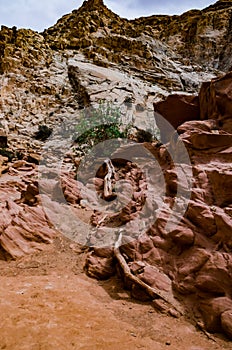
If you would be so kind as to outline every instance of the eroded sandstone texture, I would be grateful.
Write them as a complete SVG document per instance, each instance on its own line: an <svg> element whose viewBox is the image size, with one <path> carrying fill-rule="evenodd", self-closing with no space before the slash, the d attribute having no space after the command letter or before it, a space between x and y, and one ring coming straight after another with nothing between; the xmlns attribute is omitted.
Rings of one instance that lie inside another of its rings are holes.
<svg viewBox="0 0 232 350"><path fill-rule="evenodd" d="M133 227L134 214L132 208L128 208L127 215L131 220L131 228L127 228L120 249L132 271L150 286L154 285L161 290L180 297L187 309L190 309L196 318L203 318L206 329L211 332L224 332L231 339L232 285L232 191L232 167L231 158L232 134L230 129L231 115L230 110L231 106L230 95L231 73L223 77L204 84L200 92L199 105L201 116L199 121L199 112L194 115L189 114L189 104L184 111L183 103L178 105L173 109L172 99L168 98L162 105L164 111L168 111L168 118L170 122L176 123L176 117L180 112L182 120L188 120L177 128L179 139L172 138L169 144L158 147L149 146L149 150L155 155L162 167L167 186L166 202L171 203L176 194L177 180L182 187L183 193L188 190L188 186L184 183L185 177L177 176L177 168L181 167L187 171L186 164L179 161L175 167L170 166L171 162L167 154L170 143L177 156L179 151L178 144L181 138L187 149L192 163L193 179L193 187L185 215L176 227L172 230L167 231L165 225L170 219L169 212L164 209L147 232L139 236L136 240L132 238L135 227ZM93 250L87 263L87 268L91 275L102 278L107 277L109 273L109 263L113 264L112 255ZM141 290L130 285L133 296L143 300L147 298ZM179 200L185 203L186 197L180 195ZM149 206L149 193L145 202ZM167 107L171 100L170 111Z"/></svg>
<svg viewBox="0 0 232 350"><path fill-rule="evenodd" d="M18 258L23 256L26 254L31 254L39 250L46 249L46 245L52 242L57 234L48 221L39 200L38 182L35 179L37 172L34 164L27 163L24 161L17 161L11 165L6 173L2 174L0 181L1 214L0 219L0 232L1 258Z"/></svg>
<svg viewBox="0 0 232 350"><path fill-rule="evenodd" d="M119 109L126 124L131 123L138 129L150 130L151 126L155 127L154 109L157 124L161 132L161 142L125 145L111 156L116 172L114 183L119 182L121 209L105 216L97 209L88 211L86 203L95 204L103 192L105 171L101 166L105 158L100 157L98 171L90 176L85 184L76 181L74 171L80 163L81 152L65 155L64 163L70 171L66 171L61 182L57 178L57 165L51 156L50 179L43 185L51 190L50 203L56 217L61 201L58 189L62 188L65 200L71 208L92 225L93 232L87 235L86 245L92 246L86 261L85 270L91 277L108 278L117 272L134 298L150 301L150 295L128 279L118 265L112 245L104 244L113 232L122 229L120 252L132 273L145 283L161 293L169 303L168 312L178 318L178 310L169 306L178 299L183 309L210 332L222 332L232 339L232 170L232 73L222 75L231 69L231 27L232 1L219 1L205 9L189 11L180 16L153 16L131 20L122 19L107 8L101 0L90 0L84 2L80 9L64 16L55 25L40 34L31 30L2 27L0 33L0 245L1 259L16 259L48 247L58 233L52 225L43 209L38 187L38 170L43 146L56 126L71 120L79 121L81 111L98 104L100 100L108 101ZM174 205L184 214L176 225L167 230L166 223L170 221L170 211ZM151 301L158 310L167 312L167 305L159 298ZM58 136L53 141L58 151L66 147L66 140ZM186 146L191 162L187 162L180 140ZM163 116L173 127L168 127L157 113ZM69 220L63 220L63 226L71 226ZM158 165L154 167L150 157L155 158ZM130 152L134 160L125 161ZM173 135L173 128L177 130L179 135ZM141 146L149 153L147 158ZM142 165L135 164L139 159Z"/></svg>

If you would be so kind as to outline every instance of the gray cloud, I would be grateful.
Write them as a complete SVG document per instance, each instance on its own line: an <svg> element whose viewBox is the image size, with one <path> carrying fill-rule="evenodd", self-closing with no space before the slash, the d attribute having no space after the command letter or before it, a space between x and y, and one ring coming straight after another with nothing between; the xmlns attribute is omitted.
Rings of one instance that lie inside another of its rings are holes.
<svg viewBox="0 0 232 350"><path fill-rule="evenodd" d="M6 25L10 27L15 25L19 28L31 28L40 31L52 25L63 15L81 6L82 0L55 0L0 0L0 24ZM193 8L203 8L214 2L213 0L197 0L193 2L188 0L183 1L175 0L170 1L166 0L105 0L105 4L116 13L123 17L132 18L154 14L179 14Z"/></svg>
<svg viewBox="0 0 232 350"><path fill-rule="evenodd" d="M105 1L109 6L114 11L122 16L129 18L133 18L142 16L146 16L154 14L180 14L190 9L202 9L217 1L209 0L198 0L194 1L188 0L183 1L175 0L126 0L122 1L114 0Z"/></svg>

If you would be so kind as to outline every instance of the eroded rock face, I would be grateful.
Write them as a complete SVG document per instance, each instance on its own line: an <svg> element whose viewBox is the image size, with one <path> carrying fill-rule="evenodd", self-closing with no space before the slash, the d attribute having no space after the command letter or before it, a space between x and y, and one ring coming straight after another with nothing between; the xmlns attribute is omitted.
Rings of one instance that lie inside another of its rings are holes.
<svg viewBox="0 0 232 350"><path fill-rule="evenodd" d="M135 20L137 27L142 31L146 32L151 31L155 37L161 39L174 48L174 50L182 56L185 61L199 64L206 69L213 67L228 71L231 67L231 55L227 55L231 52L231 31L230 26L232 6L231 1L217 1L216 3L202 10L191 10L179 16L153 16L143 19L143 18Z"/></svg>
<svg viewBox="0 0 232 350"><path fill-rule="evenodd" d="M232 123L231 119L232 107L232 99L231 95L232 83L232 73L228 73L222 77L212 80L211 82L205 83L202 85L199 96L201 105L201 119L216 119L219 128L231 134L232 132Z"/></svg>
<svg viewBox="0 0 232 350"><path fill-rule="evenodd" d="M0 126L3 131L0 135L0 192L1 206L0 229L1 258L18 258L42 249L46 249L56 236L56 232L43 211L39 195L36 164L40 163L41 149L54 127L72 118L80 118L79 110L96 104L101 100L109 101L120 108L126 123L133 122L138 129L149 129L150 125L154 125L153 106L178 132L189 153L191 164L186 164L178 139L157 120L163 141L170 144L148 143L142 144L158 162L155 168L141 150L141 145L125 145L116 156L117 160L126 159L130 151L134 156L134 161L114 163L121 188L120 199L123 206L120 211L104 217L99 210L93 210L88 218L98 235L89 235L86 244L93 247L87 258L85 269L90 276L102 279L111 277L118 270L111 246L95 247L99 241L104 243L111 234L111 228L123 228L120 251L132 272L148 285L166 293L170 299L180 295L189 313L193 312L204 320L206 329L212 332L223 332L231 338L232 243L231 140L232 135L231 106L232 77L230 73L220 78L216 77L231 66L231 1L219 1L203 11L194 10L179 16L153 16L132 21L122 19L108 9L101 0L84 1L81 8L63 17L52 27L39 34L30 30L2 27L0 33L0 69L1 77ZM104 188L104 171L100 170L85 185L77 182L72 172L63 177L61 183L52 177L44 186L50 188L54 215L59 216L58 208L61 202L58 189L63 190L64 197L69 206L78 211L83 210L87 202L94 204ZM178 207L187 206L185 214L175 227L167 232L166 225L170 218L170 211L174 204L177 187L179 191ZM122 279L137 299L150 300L149 296L126 279L120 270ZM136 163L137 159L144 160L146 177ZM212 78L216 78L202 85L199 97L194 95L202 82ZM174 164L169 152L172 148L178 160L178 164ZM51 157L51 173L56 173L56 165ZM64 140L57 138L57 149L64 146ZM193 186L190 192L188 179L192 178L191 169L193 173ZM163 100L173 90L182 94L174 94ZM67 160L67 165L73 166L72 157ZM38 131L47 131L35 139ZM74 158L75 165L79 164L80 159ZM68 219L64 224L69 227L70 223ZM183 96L183 91L192 93ZM156 301L159 309L164 308ZM191 195L187 204L186 198Z"/></svg>
<svg viewBox="0 0 232 350"><path fill-rule="evenodd" d="M195 315L203 318L207 330L211 332L223 332L231 339L231 319L232 257L231 253L232 243L231 237L232 228L231 209L232 199L231 193L232 183L231 153L232 135L226 124L218 122L226 116L227 120L231 119L229 98L230 93L231 73L220 79L207 84L210 88L211 93L208 98L203 94L204 84L200 94L200 102L193 114L189 113L188 104L186 110L180 95L180 105L177 97L176 109L173 108L173 103L168 109L168 99L159 105L164 106L168 120L176 124L179 137L187 149L191 160L193 177L191 196L184 215L179 224L167 232L166 224L171 219L168 207L161 209L157 218L153 207L154 223L146 233L141 233L137 239L133 239L133 214L127 224L128 229L122 241L121 252L127 260L132 272L138 276L149 285L156 283L157 288L168 288L162 274L166 275L171 281L172 288L168 291L171 296L174 291L184 299L186 307L194 310ZM186 176L177 175L177 170L180 166L187 171L186 164L181 159L178 139L171 137L169 143L160 147L153 145L147 147L155 156L162 168L166 182L166 203L172 204L176 194L177 185L182 191L178 201L185 204L188 187L185 183ZM134 297L147 301L147 296L137 287L130 286ZM175 150L175 154L178 164L174 166L168 153L170 149ZM226 81L225 94L214 93L216 86L223 86ZM178 126L179 122L176 118L180 114L184 123ZM149 191L146 196L145 206L149 201ZM200 111L205 118L200 120ZM214 112L206 114L210 109ZM161 203L157 201L158 208ZM223 105L223 110L218 107ZM227 101L224 105L222 101Z"/></svg>
<svg viewBox="0 0 232 350"><path fill-rule="evenodd" d="M182 124L185 122L195 120L199 120L200 118L199 100L197 96L181 95L174 94L168 96L166 100L158 102L154 104L154 111L156 112L155 117L157 125L160 130L161 134L161 140L165 143L169 141L174 129L175 130Z"/></svg>
<svg viewBox="0 0 232 350"><path fill-rule="evenodd" d="M200 94L200 109L202 121L190 121L182 125L177 129L188 150L193 165L194 183L191 200L185 216L191 221L185 223L185 227L191 228L195 235L192 248L184 249L176 261L178 267L175 282L175 288L188 299L194 295L202 298L203 302L207 304L207 308L198 307L204 318L206 327L210 332L224 332L230 336L230 312L226 312L221 323L222 314L230 307L224 306L224 301L231 304L231 280L232 268L231 243L232 221L230 213L232 200L231 193L232 177L231 158L232 134L228 125L231 118L229 97L230 93L231 73L219 79L203 85ZM209 302L208 299L214 295L216 301ZM222 307L216 307L217 301L222 303ZM194 228L190 227L193 223Z"/></svg>
<svg viewBox="0 0 232 350"><path fill-rule="evenodd" d="M163 72L159 69L161 61L165 56L165 51L172 49L169 54L173 51L182 58L182 62L196 64L205 68L219 68L227 71L232 65L230 58L231 48L231 35L230 26L232 5L230 1L219 1L203 10L191 10L179 16L153 16L131 20L123 19L113 13L101 2L97 5L89 1L85 1L79 11L75 10L58 21L56 25L44 31L45 38L56 48L83 49L88 57L98 62L112 61L116 63L123 62L140 69L144 68L156 70L154 78L161 81L167 81ZM169 80L173 87L181 83L186 87L191 86L190 77L185 72L181 77L181 81L174 78ZM155 45L160 54L155 54L153 50Z"/></svg>
<svg viewBox="0 0 232 350"><path fill-rule="evenodd" d="M108 9L102 2L85 1L80 9L64 16L52 27L39 34L31 30L2 27L0 33L0 62L1 80L0 122L8 136L8 145L13 153L17 147L22 157L27 158L28 153L39 152L41 148L41 141L31 139L41 125L50 128L69 119L70 114L79 118L79 109L105 99L122 108L122 114L140 128L148 119L146 112L153 114L153 102L160 102L169 92L176 91L195 93L203 81L209 80L220 73L211 62L220 61L225 50L221 51L222 39L227 51L227 57L230 57L229 32L230 6L226 3L201 11L191 11L181 16L152 16L131 21L121 18ZM201 67L207 65L207 71ZM201 65L196 65L196 60Z"/></svg>
<svg viewBox="0 0 232 350"><path fill-rule="evenodd" d="M9 167L9 171L0 177L0 197L1 201L0 234L1 257L16 259L28 254L33 254L34 252L46 249L47 245L52 243L54 238L57 236L57 232L54 230L46 217L38 197L38 183L33 179L37 173L35 165L27 163L24 161L18 161Z"/></svg>

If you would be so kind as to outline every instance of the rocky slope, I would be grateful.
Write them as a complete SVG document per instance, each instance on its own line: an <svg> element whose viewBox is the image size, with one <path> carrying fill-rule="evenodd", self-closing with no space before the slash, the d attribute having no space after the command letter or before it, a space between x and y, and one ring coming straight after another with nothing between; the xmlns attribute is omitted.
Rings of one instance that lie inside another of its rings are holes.
<svg viewBox="0 0 232 350"><path fill-rule="evenodd" d="M153 16L131 20L122 19L113 13L99 0L85 1L82 7L77 11L76 10L60 19L57 24L44 32L45 37L51 44L53 48L83 49L90 58L102 61L102 58L119 63L130 64L134 67L140 67L157 69L167 51L169 60L178 58L187 63L198 64L205 69L215 68L224 69L229 69L231 65L229 57L231 32L231 1L219 1L203 10L195 10L189 11L180 16ZM168 68L163 61L161 68ZM171 55L170 47L175 54Z"/></svg>
<svg viewBox="0 0 232 350"><path fill-rule="evenodd" d="M232 5L231 1L227 1L221 0L201 11L197 10L188 11L180 16L153 16L136 20L135 23L140 27L142 32L151 30L157 38L169 45L174 49L174 51L181 55L185 62L197 63L206 70L210 70L212 68L216 68L222 70L229 70L231 66L230 49L231 51L231 25Z"/></svg>
<svg viewBox="0 0 232 350"><path fill-rule="evenodd" d="M232 267L231 244L232 221L231 217L232 187L231 146L232 142L231 105L231 73L223 77L203 84L199 96L199 107L192 110L190 115L191 100L179 95L173 95L165 101L155 104L155 110L162 111L167 120L177 127L179 137L172 137L168 144L158 147L154 145L147 146L161 166L166 185L165 199L157 194L162 186L161 175L157 165L151 165L150 159L146 161L151 170L147 178L139 182L140 197L136 185L132 183L134 190L133 198L119 215L123 231L121 252L132 272L151 287L162 291L161 299L167 301L169 306L158 304L158 308L170 312L170 304L179 311L172 299L176 292L186 309L191 309L196 320L202 317L207 330L214 333L224 332L231 338L232 303L231 296L231 281ZM91 276L103 278L115 273L113 257L116 251L104 250L95 248L90 254L85 267ZM124 282L135 298L145 300L152 298L148 289L145 294L143 288L130 280L128 274L123 269ZM144 189L149 189L149 182L155 187L156 196L149 190L145 191L145 202L141 204L138 200L144 195ZM140 179L140 172L129 168L131 183L135 178ZM192 163L189 164L183 154L182 141L187 149ZM101 222L101 216L97 220L100 224L100 234L103 234L107 221ZM166 135L166 126L158 122L162 134ZM186 122L177 120L179 113L186 118ZM133 200L137 205L135 211L132 206ZM183 205L185 213L181 216ZM144 227L138 225L142 220ZM155 199L156 206L151 202Z"/></svg>
<svg viewBox="0 0 232 350"><path fill-rule="evenodd" d="M1 200L0 237L2 259L16 259L46 248L60 232L78 242L92 247L85 264L85 270L92 277L107 278L118 272L133 297L143 300L153 300L154 307L175 317L188 313L198 326L211 332L221 332L232 338L232 313L231 202L231 148L232 144L231 109L232 73L222 75L231 68L231 1L220 1L202 11L192 10L180 16L154 16L132 20L122 19L107 8L101 0L84 1L81 8L63 17L52 27L39 34L30 30L2 27L0 33L0 78L1 82L0 119L0 194ZM86 172L81 182L76 180L74 171L80 164L79 154L73 147L73 140L68 128L78 123L81 116L91 114L93 106L98 106L103 99L119 110L123 124L132 123L137 129L152 132L156 129L155 118L160 131L160 142L122 144L110 154L114 165L118 194L116 201L109 202L102 212L99 208L99 195L103 197L106 168L104 162L106 149L111 152L110 143L100 149L87 159L85 167L79 168L80 173ZM48 163L42 188L43 196L38 195L43 171L37 169L44 146ZM71 224L70 207L73 214L82 217L78 224ZM63 150L63 169L58 175L59 157ZM121 238L118 249L114 249L114 243ZM64 124L61 134L55 127ZM146 288L141 288L138 281L144 282ZM127 274L123 268L123 262L128 267ZM61 188L66 205L60 196ZM53 129L53 136L45 142ZM178 130L179 137L172 132ZM137 277L136 283L130 275Z"/></svg>
<svg viewBox="0 0 232 350"><path fill-rule="evenodd" d="M10 135L17 135L17 139L11 140L10 144L17 145L24 152L30 145L32 149L40 148L38 144L26 138L29 132L30 136L36 131L38 124L55 124L67 115L77 113L78 107L83 107L83 95L86 88L92 102L96 102L100 99L107 99L122 106L123 101L132 98L133 106L141 103L146 110L152 110L151 103L174 91L196 92L203 81L208 80L230 68L230 2L219 2L215 5L202 11L190 11L180 16L152 16L131 21L122 19L107 8L102 1L90 0L83 3L82 7L63 17L52 27L39 34L30 30L2 27L0 34L1 98L2 112L0 119L5 128L11 130ZM69 72L72 66L76 67L78 79L74 88ZM118 76L112 77L112 72L98 68L99 66L120 71ZM28 122L32 127L28 131ZM100 83L103 88L98 89ZM78 91L72 91L78 87Z"/></svg>

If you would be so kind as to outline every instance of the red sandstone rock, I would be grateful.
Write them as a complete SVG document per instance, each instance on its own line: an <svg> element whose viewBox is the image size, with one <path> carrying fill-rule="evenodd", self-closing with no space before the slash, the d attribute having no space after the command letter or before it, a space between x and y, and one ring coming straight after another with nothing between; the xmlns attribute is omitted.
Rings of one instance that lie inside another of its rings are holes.
<svg viewBox="0 0 232 350"><path fill-rule="evenodd" d="M4 173L9 169L9 167L7 163L8 162L8 158L6 157L4 157L0 155L0 176Z"/></svg>
<svg viewBox="0 0 232 350"><path fill-rule="evenodd" d="M200 227L205 234L207 236L211 236L216 233L217 229L216 226L215 218L212 211L210 207L208 206L203 202L196 200L194 201L190 201L189 206L188 204L187 214L188 218L198 227Z"/></svg>
<svg viewBox="0 0 232 350"><path fill-rule="evenodd" d="M155 270L160 265L165 274L172 277L172 285L177 293L180 293L186 302L190 301L200 308L206 329L213 332L223 332L230 337L231 318L230 313L232 307L231 290L232 262L231 253L232 243L231 238L232 226L231 213L232 197L231 193L232 185L231 159L232 149L232 135L228 127L229 113L231 119L230 102L230 84L228 79L232 79L232 75L227 76L225 94L209 95L211 106L206 107L207 100L201 96L200 106L202 114L208 120L199 120L199 106L181 97L170 97L165 101L155 105L156 110L163 108L163 113L175 128L178 127L178 132L188 151L192 163L193 187L187 210L177 226L173 221L173 230L167 231L166 225L170 218L170 209L174 203L177 187L179 191L179 202L183 205L185 196L189 190L187 180L192 175L185 163L178 147L178 142L173 137L169 145L174 149L180 164L174 164L165 145L159 148L153 144L145 147L155 156L162 170L162 176L165 180L166 191L164 201L165 205L156 218L154 212L163 204L157 200L157 206L151 207L152 200L146 192L144 207L149 217L154 216L154 221L150 228L136 239L131 238L137 229L132 220L138 208L133 201L125 208L120 217L121 221L127 222L127 234L123 236L123 245L119 248L131 268L132 272L136 274L148 284L157 287L162 278L156 274ZM141 300L149 300L148 296L135 285L128 284L133 296ZM161 185L159 174L151 170L151 185ZM218 85L213 81L210 86L218 91L223 88L225 82ZM132 198L137 203L142 193L133 187L135 194ZM138 185L146 191L146 184L143 179ZM138 173L132 171L134 187ZM179 172L177 177L177 169L184 169L185 173ZM163 133L171 131L162 129Z"/></svg>
<svg viewBox="0 0 232 350"><path fill-rule="evenodd" d="M64 176L66 177L62 177L62 192L66 201L69 203L73 204L80 203L80 200L83 198L81 194L81 190L83 187L80 183L70 176ZM61 184L57 183L58 188L57 189L57 193L61 192L60 191L59 187L60 185Z"/></svg>
<svg viewBox="0 0 232 350"><path fill-rule="evenodd" d="M230 247L232 247L232 239L231 235L232 229L232 220L230 215L226 214L226 213L223 209L219 208L215 208L215 214L214 212L215 218L215 220L217 228L217 232L215 236L213 238L214 241L219 242L226 244Z"/></svg>
<svg viewBox="0 0 232 350"><path fill-rule="evenodd" d="M159 289L161 291L163 291L172 295L172 283L169 277L164 273L154 266L148 265L138 261L138 262L134 261L136 262L129 263L129 266L133 274L134 274L140 279L151 287ZM133 285L132 288L132 296L137 299L140 300L145 301L150 299L150 298L147 294L143 292L139 286Z"/></svg>
<svg viewBox="0 0 232 350"><path fill-rule="evenodd" d="M211 186L212 188L212 192L214 199L214 204L220 207L225 207L226 205L230 205L232 202L232 169L229 168L231 167L226 165L227 169L221 169L221 167L219 163L217 167L217 168L210 170L212 171L207 171L207 175Z"/></svg>
<svg viewBox="0 0 232 350"><path fill-rule="evenodd" d="M199 309L202 314L206 328L208 331L216 333L217 332L222 332L221 316L227 311L231 311L232 309L232 301L230 298L224 297L218 297L220 298L211 299L207 301L202 302L199 307Z"/></svg>
<svg viewBox="0 0 232 350"><path fill-rule="evenodd" d="M29 205L34 205L36 203L37 199L37 197L39 193L38 183L31 183L27 186L26 190L21 192L21 199L20 201Z"/></svg>
<svg viewBox="0 0 232 350"><path fill-rule="evenodd" d="M166 146L158 147L153 143L145 147L154 155L159 163L161 170L147 168L150 185L156 186L158 192L162 184L161 177L165 179L165 191L153 206L152 195L147 192L147 181L133 163L119 163L118 178L124 174L125 186L122 191L121 198L125 206L120 212L112 215L111 222L125 228L120 249L121 253L131 268L144 282L161 290L172 293L172 285L187 303L191 298L191 302L200 307L206 327L210 331L223 332L231 337L231 314L232 307L231 292L232 260L231 256L232 208L231 157L232 149L229 122L231 118L230 101L230 76L219 83L215 81L209 84L209 96L212 106L206 106L207 100L201 95L200 105L202 116L208 120L199 120L197 103L189 97L172 97L157 106L164 110L168 119L178 131L190 155L194 179L191 199L184 217L171 231L166 229L167 222L170 218L170 209L173 205L177 187L179 187L179 205L184 205L184 195L189 192L188 185L189 167L184 164L175 139L171 139L171 145L178 155L179 164L174 165ZM52 240L56 233L50 226L39 202L37 183L32 179L36 174L35 165L21 160L13 164L8 173L0 177L6 182L0 183L1 214L0 219L0 245L11 257L16 258L45 248ZM54 178L44 182L43 188L52 193L52 200L59 200L58 193L63 191L67 202L75 207L83 197L93 204L97 196L95 192L102 191L103 178L92 179L86 187L75 180L72 174L64 174L61 186ZM112 249L95 247L87 258L85 268L90 276L102 279L108 278L116 272ZM98 243L108 235L110 229L102 224L93 238L93 244ZM138 235L138 221L134 220L142 208L145 214L142 220L148 231ZM145 300L151 299L135 285L128 284L134 297ZM97 226L103 214L95 211L92 217L92 224ZM133 149L133 154L144 157L141 147L136 145ZM155 222L155 213L165 201L165 205ZM154 217L154 222L148 225L146 219ZM122 152L125 157L129 149L128 145ZM104 169L100 168L99 175L104 176ZM179 180L177 176L178 169L184 169L183 173L179 172Z"/></svg>
<svg viewBox="0 0 232 350"><path fill-rule="evenodd" d="M51 226L48 221L42 208L37 200L38 192L38 183L30 178L35 175L35 171L34 167L24 161L19 161L14 163L9 173L2 176L0 186L1 209L0 222L0 244L6 254L10 257L15 259L23 256L26 254L31 254L39 250L45 249L47 245L51 243L57 234L55 230L51 228ZM14 169L16 173L16 177L14 177Z"/></svg>
<svg viewBox="0 0 232 350"><path fill-rule="evenodd" d="M162 249L162 251L169 251L171 248L173 244L172 243L172 242L159 236L156 236L152 237L153 242L155 247ZM152 233L153 229L151 228L150 232Z"/></svg>
<svg viewBox="0 0 232 350"><path fill-rule="evenodd" d="M40 207L34 207L22 206L18 216L12 218L11 223L1 232L0 239L0 244L4 249L12 258L16 258L24 256L26 254L30 254L38 250L42 250L45 244L52 243L52 239L55 238L56 234L54 230L49 227L48 223L43 211Z"/></svg>
<svg viewBox="0 0 232 350"><path fill-rule="evenodd" d="M198 97L194 96L173 94L168 96L166 100L154 104L154 111L156 112L155 117L157 125L161 132L161 138L164 143L169 141L174 129L175 130L179 126L185 122L192 120L196 120L200 119L199 102ZM167 121L168 123L164 122Z"/></svg>
<svg viewBox="0 0 232 350"><path fill-rule="evenodd" d="M179 225L175 230L170 233L170 235L172 239L177 245L184 246L188 246L193 244L194 242L194 237L195 237L194 233L190 228L181 226Z"/></svg>
<svg viewBox="0 0 232 350"><path fill-rule="evenodd" d="M157 269L156 267L152 266L146 266L141 274L138 275L139 278L146 283L151 286L167 292L170 292L170 294L172 289L171 286L171 281L169 277L162 272Z"/></svg>
<svg viewBox="0 0 232 350"><path fill-rule="evenodd" d="M179 134L187 133L191 133L193 129L196 132L210 132L211 130L216 128L217 126L216 120L212 119L208 119L210 120L203 120L205 121L197 120L196 120L185 122L178 127L177 130Z"/></svg>
<svg viewBox="0 0 232 350"><path fill-rule="evenodd" d="M222 77L214 79L210 82L203 83L200 92L199 96L200 102L200 116L202 120L209 119L216 119L219 127L228 132L232 134L232 121L231 117L232 113L232 98L231 94L232 86L232 73L230 72Z"/></svg>
<svg viewBox="0 0 232 350"><path fill-rule="evenodd" d="M231 309L222 313L221 318L221 324L222 328L228 337L232 340L232 307Z"/></svg>
<svg viewBox="0 0 232 350"><path fill-rule="evenodd" d="M142 254L142 261L143 261L153 266L162 266L163 260L163 255L164 255L162 251L154 247L146 253L144 254Z"/></svg>
<svg viewBox="0 0 232 350"><path fill-rule="evenodd" d="M197 132L192 132L191 135L191 146L196 149L202 150L206 149L218 148L223 149L227 147L230 147L232 143L232 135L228 134L218 134L202 132L201 133Z"/></svg>
<svg viewBox="0 0 232 350"><path fill-rule="evenodd" d="M103 280L108 278L115 274L115 268L113 264L113 261L112 257L105 257L103 258L96 255L92 252L87 256L85 266L85 270L89 276L99 279Z"/></svg>
<svg viewBox="0 0 232 350"><path fill-rule="evenodd" d="M151 250L154 247L152 239L148 236L148 235L144 234L140 236L138 240L139 246L139 250L141 254L144 254Z"/></svg>
<svg viewBox="0 0 232 350"><path fill-rule="evenodd" d="M137 240L131 237L127 236L123 236L122 240L122 244L120 249L122 253L123 254L124 254L127 259L134 260L142 260L142 256L139 252L139 246Z"/></svg>
<svg viewBox="0 0 232 350"><path fill-rule="evenodd" d="M98 256L99 257L108 258L112 258L113 256L113 249L108 247L94 247L94 254Z"/></svg>
<svg viewBox="0 0 232 350"><path fill-rule="evenodd" d="M193 247L193 248L190 249L185 251L180 257L177 261L178 271L180 275L186 276L192 273L195 273L199 271L204 265L207 261L209 259L210 255L206 250Z"/></svg>
<svg viewBox="0 0 232 350"><path fill-rule="evenodd" d="M232 288L231 274L232 258L230 254L226 253L214 252L206 263L201 270L196 280L196 287L205 292L217 295L229 295Z"/></svg>

